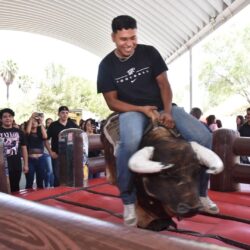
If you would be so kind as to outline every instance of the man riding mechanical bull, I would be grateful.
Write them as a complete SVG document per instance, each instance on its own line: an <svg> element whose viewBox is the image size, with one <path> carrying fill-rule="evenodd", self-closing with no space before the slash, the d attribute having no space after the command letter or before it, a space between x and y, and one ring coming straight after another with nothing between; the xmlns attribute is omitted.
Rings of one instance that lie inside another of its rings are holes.
<svg viewBox="0 0 250 250"><path fill-rule="evenodd" d="M116 172L116 181L124 207L124 224L130 226L138 225L145 228L155 219L173 216L182 217L193 214L199 209L214 214L219 212L217 205L210 200L207 194L209 178L209 173L215 173L221 171L223 166L219 158L210 150L212 142L212 135L203 124L185 112L183 108L172 105L172 92L166 73L168 69L163 59L157 50L152 46L137 44L137 27L136 20L132 17L123 15L112 19L112 39L117 47L100 62L97 81L98 93L102 93L110 110L117 112L119 140L115 142L114 149L115 156L114 160L106 151L109 163L115 160ZM175 127L183 139L169 136L169 131ZM152 119L153 129L148 129ZM183 169L183 173L179 175L179 169ZM200 168L200 165L206 165L208 169L204 167ZM183 190L187 191L185 197ZM132 172L141 173L136 175ZM195 180L198 175L198 181Z"/></svg>

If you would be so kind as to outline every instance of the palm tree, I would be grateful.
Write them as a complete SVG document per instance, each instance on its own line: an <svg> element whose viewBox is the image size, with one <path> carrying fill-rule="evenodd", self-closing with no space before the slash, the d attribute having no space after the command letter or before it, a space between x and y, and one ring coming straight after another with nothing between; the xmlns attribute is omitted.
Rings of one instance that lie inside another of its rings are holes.
<svg viewBox="0 0 250 250"><path fill-rule="evenodd" d="M0 74L2 78L6 85L7 89L7 102L9 98L9 88L10 84L12 84L18 71L18 67L17 64L10 59L11 60L8 60L4 63L2 65L0 69Z"/></svg>

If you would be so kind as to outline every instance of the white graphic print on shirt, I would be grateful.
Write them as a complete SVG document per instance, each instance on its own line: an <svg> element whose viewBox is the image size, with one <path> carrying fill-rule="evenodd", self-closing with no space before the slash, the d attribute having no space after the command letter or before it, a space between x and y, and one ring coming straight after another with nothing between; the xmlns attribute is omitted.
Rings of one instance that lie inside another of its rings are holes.
<svg viewBox="0 0 250 250"><path fill-rule="evenodd" d="M17 132L3 132L5 133L0 133L0 138L1 136L4 140L4 150L7 157L9 156L16 155L18 154L19 140L19 133Z"/></svg>
<svg viewBox="0 0 250 250"><path fill-rule="evenodd" d="M149 72L149 67L141 68L143 69L136 70L134 66L133 68L132 68L128 70L126 75L116 78L115 79L115 80L117 84L126 83L134 83L137 79L139 77L142 75L150 73Z"/></svg>

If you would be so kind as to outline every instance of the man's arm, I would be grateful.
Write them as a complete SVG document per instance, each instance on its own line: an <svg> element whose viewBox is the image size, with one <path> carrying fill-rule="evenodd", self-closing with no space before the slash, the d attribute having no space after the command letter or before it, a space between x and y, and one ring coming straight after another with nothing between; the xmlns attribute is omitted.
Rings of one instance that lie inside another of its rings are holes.
<svg viewBox="0 0 250 250"><path fill-rule="evenodd" d="M29 170L28 165L28 156L27 147L28 146L24 145L22 146L21 147L23 160L24 164L23 167L23 171L24 173L28 173Z"/></svg>
<svg viewBox="0 0 250 250"><path fill-rule="evenodd" d="M164 108L164 112L162 112L159 119L162 124L169 128L173 128L174 126L174 121L172 117L171 111L172 107L172 92L171 87L168 80L167 73L164 71L163 73L159 74L156 78L158 85L160 89L161 96Z"/></svg>
<svg viewBox="0 0 250 250"><path fill-rule="evenodd" d="M57 153L52 150L50 144L49 140L47 140L49 139L45 140L44 144L49 153L49 155L50 155L52 159L54 159L58 158L58 157Z"/></svg>
<svg viewBox="0 0 250 250"><path fill-rule="evenodd" d="M155 110L156 112L157 108L156 106L139 106L130 104L119 100L118 98L117 91L111 91L103 93L103 95L110 110L118 112L124 112L135 111L144 113L144 114L150 118L154 118L155 116Z"/></svg>

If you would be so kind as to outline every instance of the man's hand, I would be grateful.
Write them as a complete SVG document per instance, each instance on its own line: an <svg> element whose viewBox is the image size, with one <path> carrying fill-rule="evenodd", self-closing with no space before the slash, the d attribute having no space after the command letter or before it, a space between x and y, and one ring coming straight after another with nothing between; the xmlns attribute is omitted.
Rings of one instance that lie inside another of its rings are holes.
<svg viewBox="0 0 250 250"><path fill-rule="evenodd" d="M153 122L158 120L160 116L159 112L157 111L157 107L155 106L143 106L142 109L143 109L142 111L147 117L151 118L151 119Z"/></svg>
<svg viewBox="0 0 250 250"><path fill-rule="evenodd" d="M58 158L58 154L56 152L52 151L51 150L50 155L52 159L57 159Z"/></svg>
<svg viewBox="0 0 250 250"><path fill-rule="evenodd" d="M161 114L160 112L159 122L163 125L168 128L174 128L175 124L175 123L171 114L172 113L163 112Z"/></svg>
<svg viewBox="0 0 250 250"><path fill-rule="evenodd" d="M23 168L23 173L25 173L25 174L29 172L29 169L27 165L24 165Z"/></svg>

